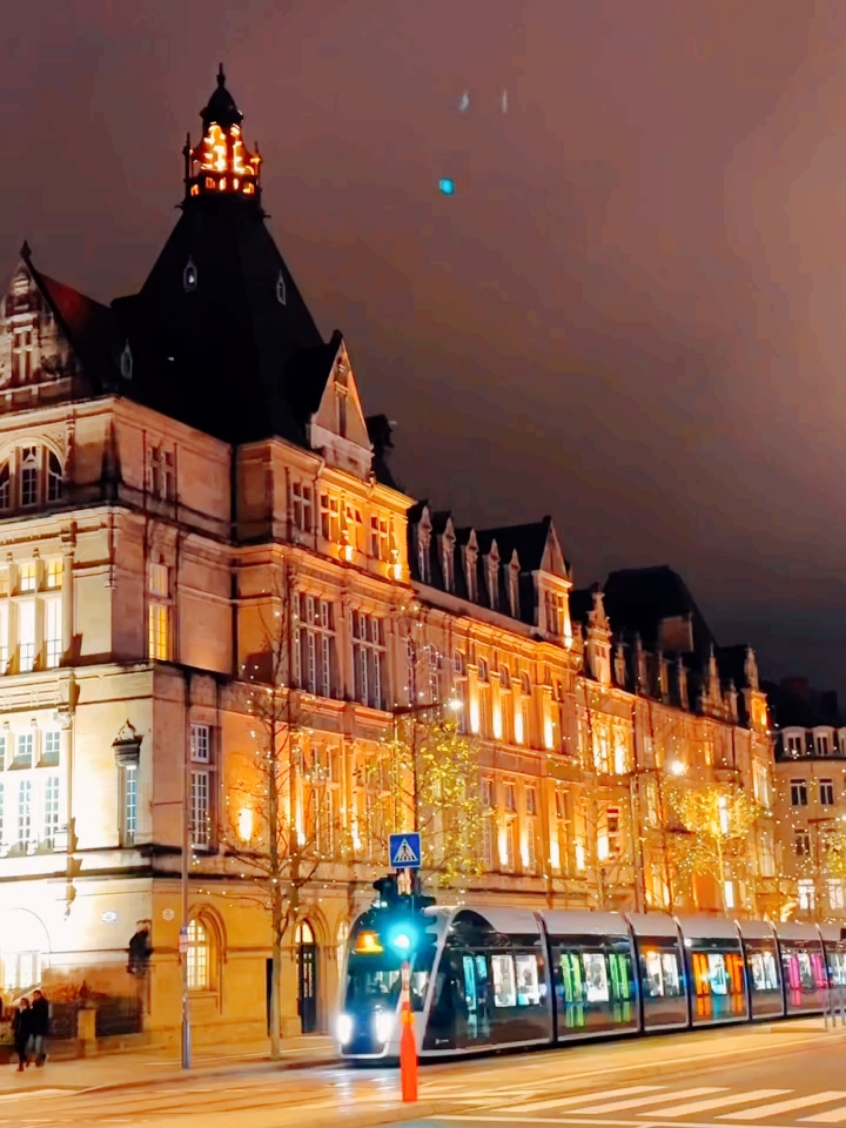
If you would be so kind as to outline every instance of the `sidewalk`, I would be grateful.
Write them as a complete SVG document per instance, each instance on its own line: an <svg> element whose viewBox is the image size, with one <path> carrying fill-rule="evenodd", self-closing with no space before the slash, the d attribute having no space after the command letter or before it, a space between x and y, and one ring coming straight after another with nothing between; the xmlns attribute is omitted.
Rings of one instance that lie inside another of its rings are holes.
<svg viewBox="0 0 846 1128"><path fill-rule="evenodd" d="M128 1088L179 1080L187 1075L181 1067L179 1047L171 1048L151 1047L146 1049L71 1060L48 1061L42 1070L31 1065L22 1075L12 1064L0 1067L0 1095L43 1090L74 1090ZM190 1075L204 1077L216 1077L335 1065L337 1057L332 1039L326 1036L312 1035L284 1039L281 1061L270 1061L268 1041L197 1048L192 1055Z"/></svg>

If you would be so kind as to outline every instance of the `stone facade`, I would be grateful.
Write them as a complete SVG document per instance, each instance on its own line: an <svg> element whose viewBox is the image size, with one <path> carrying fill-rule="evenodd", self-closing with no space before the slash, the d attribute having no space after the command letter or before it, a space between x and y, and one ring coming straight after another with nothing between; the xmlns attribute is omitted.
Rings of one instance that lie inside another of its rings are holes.
<svg viewBox="0 0 846 1128"><path fill-rule="evenodd" d="M299 732L321 770L307 784L340 830L303 894L300 922L287 936L282 1001L286 1032L327 1027L337 990L338 955L351 920L372 899L372 881L387 869L381 846L367 835L368 766L399 710L438 707L454 696L462 701L461 724L478 740L486 809L481 843L485 873L448 894L493 904L721 911L726 892L707 877L685 886L669 862L664 788L683 773L690 786L728 780L756 797L759 817L746 855L732 863L730 905L739 916L769 911L773 876L771 765L766 705L751 652L714 651L693 636L694 610L650 605L654 639L628 631L628 611L610 582L603 592L578 593L551 520L487 531L457 528L450 516L402 494L393 484L386 463L384 420L365 420L351 360L340 334L323 345L257 210L231 211L233 229L257 257L249 285L267 276L265 295L254 301L256 331L227 387L210 382L206 400L230 400L231 413L183 393L197 376L183 341L218 325L188 303L179 320L167 320L176 300L203 302L215 273L197 209L214 208L214 223L228 224L228 208L258 208L258 163L247 196L232 175L196 171L204 149L194 150L182 220L141 293L105 308L39 273L25 247L0 322L0 967L6 1000L40 982L53 997L87 988L105 996L138 997L146 1026L160 1039L172 1038L180 1023L182 860L187 857L191 1009L199 1040L237 1039L265 1032L270 927L260 894L229 845L262 804L244 793L245 765L256 747L253 699L266 655L268 625L287 634L284 680ZM232 146L241 122L221 80L203 120L207 132L222 104ZM127 973L127 949L134 934L147 932L153 955L145 977ZM268 398L266 412L238 405L247 387Z"/></svg>

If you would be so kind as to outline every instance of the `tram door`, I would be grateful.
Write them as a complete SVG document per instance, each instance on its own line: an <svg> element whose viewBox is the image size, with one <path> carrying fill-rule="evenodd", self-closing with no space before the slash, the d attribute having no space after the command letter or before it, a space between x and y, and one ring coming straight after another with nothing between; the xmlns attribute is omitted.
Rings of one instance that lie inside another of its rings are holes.
<svg viewBox="0 0 846 1128"><path fill-rule="evenodd" d="M298 927L295 938L298 962L298 1011L301 1023L301 1032L306 1035L315 1032L317 1028L317 948L312 927L308 921L302 921Z"/></svg>

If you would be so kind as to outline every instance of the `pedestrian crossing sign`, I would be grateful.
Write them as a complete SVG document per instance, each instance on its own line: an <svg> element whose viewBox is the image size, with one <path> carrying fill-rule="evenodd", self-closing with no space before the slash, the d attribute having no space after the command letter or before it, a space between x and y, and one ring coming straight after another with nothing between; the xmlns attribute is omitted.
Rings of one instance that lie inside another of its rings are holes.
<svg viewBox="0 0 846 1128"><path fill-rule="evenodd" d="M389 865L395 869L416 869L421 867L421 835L417 832L407 832L389 835Z"/></svg>

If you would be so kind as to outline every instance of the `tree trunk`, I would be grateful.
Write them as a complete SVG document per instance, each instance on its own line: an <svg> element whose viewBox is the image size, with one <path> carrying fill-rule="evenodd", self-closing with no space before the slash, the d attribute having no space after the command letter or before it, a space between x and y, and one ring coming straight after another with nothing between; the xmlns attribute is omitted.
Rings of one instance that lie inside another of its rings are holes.
<svg viewBox="0 0 846 1128"><path fill-rule="evenodd" d="M281 1056L281 1039L280 1028L281 1024L280 1001L280 992L282 949L277 927L274 921L274 939L272 947L271 968L270 1011L270 1026L271 1060L278 1060Z"/></svg>

